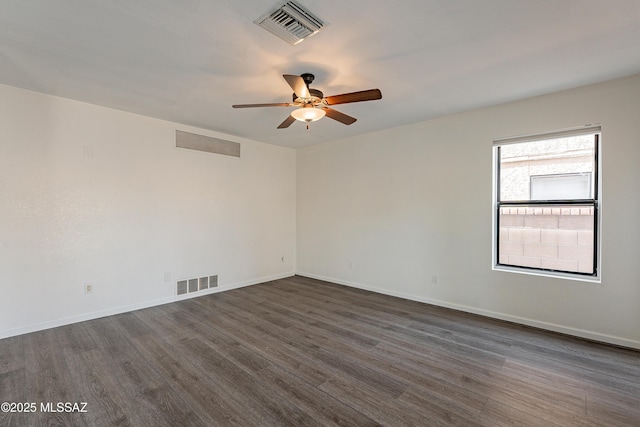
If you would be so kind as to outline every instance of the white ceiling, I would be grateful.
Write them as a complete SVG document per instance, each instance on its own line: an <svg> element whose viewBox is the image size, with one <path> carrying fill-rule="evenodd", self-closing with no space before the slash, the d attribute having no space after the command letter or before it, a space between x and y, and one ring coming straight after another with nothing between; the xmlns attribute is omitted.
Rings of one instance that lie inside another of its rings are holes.
<svg viewBox="0 0 640 427"><path fill-rule="evenodd" d="M640 0L298 0L330 25L318 34L293 47L252 23L277 2L274 0L2 0L0 7L0 83L20 87L280 145L299 147L403 125L470 109L587 84L640 72ZM298 121L287 129L276 129L292 108L231 109L231 104L289 102L292 92L281 74L315 73L316 79L312 86L329 95L374 88L382 89L383 100L335 106L337 110L359 118L349 127L328 118L312 123L309 131Z"/></svg>

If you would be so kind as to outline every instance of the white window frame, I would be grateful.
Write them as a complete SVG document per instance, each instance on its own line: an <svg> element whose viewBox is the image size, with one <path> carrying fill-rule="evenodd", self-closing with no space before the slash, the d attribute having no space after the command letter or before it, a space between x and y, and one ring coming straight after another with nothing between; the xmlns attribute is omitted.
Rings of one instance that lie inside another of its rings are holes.
<svg viewBox="0 0 640 427"><path fill-rule="evenodd" d="M494 139L493 146L492 186L493 190L492 217L492 269L496 271L502 271L537 276L551 277L589 282L601 283L602 271L601 265L602 203L602 172L601 164L602 142L602 131L600 126L587 125L583 127L568 129L555 132ZM499 212L500 206L499 193L499 166L500 161L498 147L505 145L580 135L596 134L595 148L594 179L594 205L595 210L594 229L594 274L559 271L533 267L525 267L501 264L498 259L499 249Z"/></svg>

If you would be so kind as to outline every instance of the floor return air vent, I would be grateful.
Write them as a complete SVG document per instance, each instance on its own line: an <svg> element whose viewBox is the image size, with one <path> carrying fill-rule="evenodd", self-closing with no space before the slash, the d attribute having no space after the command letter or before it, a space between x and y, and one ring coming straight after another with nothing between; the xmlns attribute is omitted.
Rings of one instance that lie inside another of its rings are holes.
<svg viewBox="0 0 640 427"><path fill-rule="evenodd" d="M213 275L209 276L199 277L197 278L185 279L177 281L176 292L177 295L182 295L190 293L202 291L207 289L212 288L218 287L218 275Z"/></svg>

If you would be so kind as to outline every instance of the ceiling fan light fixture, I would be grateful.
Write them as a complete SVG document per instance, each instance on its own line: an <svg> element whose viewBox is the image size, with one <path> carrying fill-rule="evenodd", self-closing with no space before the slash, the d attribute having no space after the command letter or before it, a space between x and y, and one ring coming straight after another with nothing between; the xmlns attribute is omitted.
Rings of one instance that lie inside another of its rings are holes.
<svg viewBox="0 0 640 427"><path fill-rule="evenodd" d="M326 115L326 112L322 109L307 105L291 112L291 116L297 120L308 123L319 120Z"/></svg>

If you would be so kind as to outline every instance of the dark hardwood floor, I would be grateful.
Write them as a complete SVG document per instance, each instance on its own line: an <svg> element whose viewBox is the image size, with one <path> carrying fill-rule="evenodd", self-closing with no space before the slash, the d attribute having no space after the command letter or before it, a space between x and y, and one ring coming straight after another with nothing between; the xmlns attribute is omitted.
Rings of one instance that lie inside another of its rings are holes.
<svg viewBox="0 0 640 427"><path fill-rule="evenodd" d="M640 352L604 345L468 314L301 277L294 277L236 290L0 340L0 402L36 403L36 413L0 413L0 425L31 426L57 425L94 426L330 426L424 426L451 425L514 426L640 426ZM58 402L86 403L86 412L53 412Z"/></svg>

